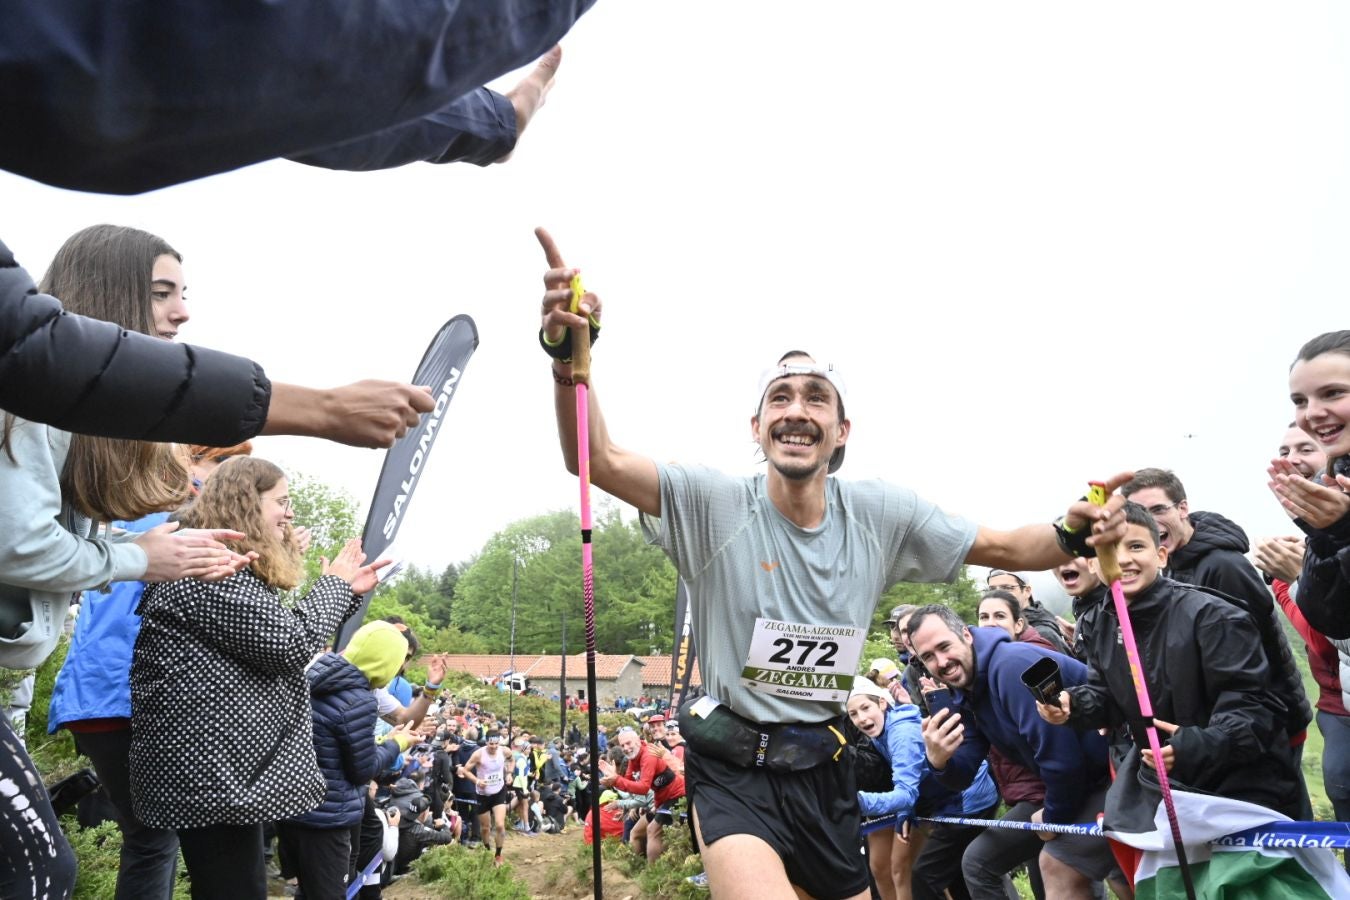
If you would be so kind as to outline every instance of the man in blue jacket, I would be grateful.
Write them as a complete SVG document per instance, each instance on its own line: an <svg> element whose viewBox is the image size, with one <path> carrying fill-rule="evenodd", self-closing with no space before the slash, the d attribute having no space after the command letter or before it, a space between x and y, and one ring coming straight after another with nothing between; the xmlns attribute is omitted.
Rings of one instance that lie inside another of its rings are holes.
<svg viewBox="0 0 1350 900"><path fill-rule="evenodd" d="M1040 777L1046 785L1044 807L1031 815L1033 823L1078 824L1094 822L1103 808L1108 779L1106 739L1094 731L1055 730L1037 712L1035 699L1020 678L1028 668L1047 656L1057 661L1064 687L1086 683L1088 669L1075 659L1023 642L1014 642L1002 628L969 628L947 606L932 605L919 608L910 619L908 632L916 655L935 677L952 689L956 711L938 710L923 727L928 762L942 783L958 791L970 783L993 746ZM1107 842L1100 837L1039 832L1039 839L1046 842L1039 859L1047 896L1059 898L1092 897L1092 885L1108 877L1116 867Z"/></svg>

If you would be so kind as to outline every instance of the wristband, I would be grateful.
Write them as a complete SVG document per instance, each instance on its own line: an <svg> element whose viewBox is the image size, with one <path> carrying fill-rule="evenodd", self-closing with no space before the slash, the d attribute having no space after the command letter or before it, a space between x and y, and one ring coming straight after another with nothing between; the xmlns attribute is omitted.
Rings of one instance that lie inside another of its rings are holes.
<svg viewBox="0 0 1350 900"><path fill-rule="evenodd" d="M572 334L571 329L566 329L558 342L552 343L548 341L545 331L542 327L539 332L539 342L544 351L551 357L565 363L572 363ZM592 315L588 316L590 336L590 342L593 346L598 339L601 329L600 322Z"/></svg>
<svg viewBox="0 0 1350 900"><path fill-rule="evenodd" d="M1062 517L1053 523L1056 540L1061 550L1068 555L1075 558L1095 558L1097 554L1094 548L1087 544L1087 540L1090 530L1086 528L1071 530L1064 523L1064 518Z"/></svg>
<svg viewBox="0 0 1350 900"><path fill-rule="evenodd" d="M423 689L424 691L428 691L435 692L441 690L442 686L440 683L434 684L429 682L424 684Z"/></svg>

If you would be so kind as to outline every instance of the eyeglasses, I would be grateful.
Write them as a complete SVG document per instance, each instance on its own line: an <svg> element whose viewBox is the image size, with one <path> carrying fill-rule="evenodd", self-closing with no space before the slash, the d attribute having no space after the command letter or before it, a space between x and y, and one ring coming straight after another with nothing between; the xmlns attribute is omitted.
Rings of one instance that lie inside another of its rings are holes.
<svg viewBox="0 0 1350 900"><path fill-rule="evenodd" d="M292 499L288 496L279 498L275 498L277 502L284 511L291 511L293 507Z"/></svg>
<svg viewBox="0 0 1350 900"><path fill-rule="evenodd" d="M1013 590L1025 588L1028 584L1015 574L1004 570L996 569L990 572L986 582L987 586L991 589L1008 590ZM992 579L996 577L1012 577L1016 583L1011 585L996 585L992 583Z"/></svg>
<svg viewBox="0 0 1350 900"><path fill-rule="evenodd" d="M1176 508L1177 504L1175 502L1170 504L1158 504L1146 508L1148 513L1155 518L1167 512L1168 510Z"/></svg>

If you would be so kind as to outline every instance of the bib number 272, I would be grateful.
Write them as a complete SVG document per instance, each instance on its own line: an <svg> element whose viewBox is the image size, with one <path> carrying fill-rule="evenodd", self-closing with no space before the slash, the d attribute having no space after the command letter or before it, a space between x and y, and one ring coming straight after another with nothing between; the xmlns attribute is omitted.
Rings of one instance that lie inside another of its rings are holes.
<svg viewBox="0 0 1350 900"><path fill-rule="evenodd" d="M769 662L787 665L795 665L832 666L839 648L835 641L819 641L807 639L776 638L771 644L778 650L769 656ZM795 650L800 650L794 661L792 655ZM813 660L812 652L818 652Z"/></svg>

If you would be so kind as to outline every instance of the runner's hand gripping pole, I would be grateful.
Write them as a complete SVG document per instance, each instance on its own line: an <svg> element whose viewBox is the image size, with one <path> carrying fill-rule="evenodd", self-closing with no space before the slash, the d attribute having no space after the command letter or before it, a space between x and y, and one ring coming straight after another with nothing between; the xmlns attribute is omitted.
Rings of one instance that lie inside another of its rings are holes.
<svg viewBox="0 0 1350 900"><path fill-rule="evenodd" d="M1116 545L1105 540L1095 545L1096 557L1103 581L1109 584L1142 720L1159 782L1160 791L1167 814L1183 881L1189 900L1195 900L1196 894L1183 842L1182 836L1149 695L1121 581L1121 569L1118 561ZM1108 498L1105 484L1101 482L1089 482L1088 498L1094 505L1105 506Z"/></svg>
<svg viewBox="0 0 1350 900"><path fill-rule="evenodd" d="M582 328L576 330L573 336L572 347L572 378L576 386L589 385L589 374L591 337L588 329ZM582 315L580 304L585 292L580 273L578 272L571 277L570 287L572 294L569 311L576 315ZM578 391L579 397L584 395L585 391ZM579 428L582 420L578 418ZM587 474L586 481L590 481Z"/></svg>

